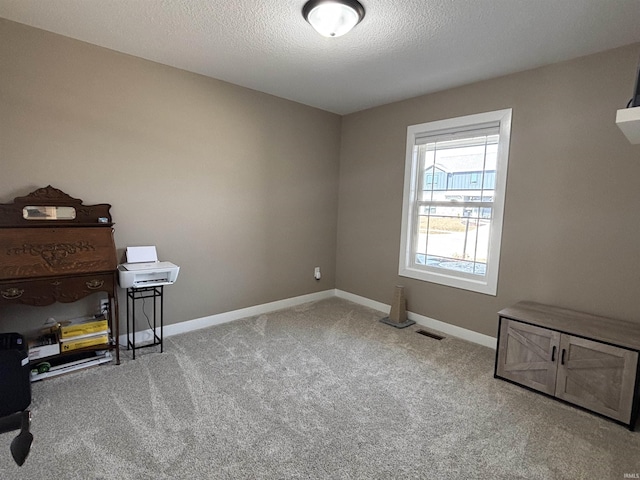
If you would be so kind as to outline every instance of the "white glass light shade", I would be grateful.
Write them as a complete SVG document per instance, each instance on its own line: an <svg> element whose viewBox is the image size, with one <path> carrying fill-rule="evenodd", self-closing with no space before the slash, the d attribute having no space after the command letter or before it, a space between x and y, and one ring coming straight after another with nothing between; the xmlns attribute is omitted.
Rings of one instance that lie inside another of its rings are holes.
<svg viewBox="0 0 640 480"><path fill-rule="evenodd" d="M364 8L358 2L348 0L344 1L336 0L312 0L303 7L303 14L306 20L322 35L326 37L338 37L343 35L350 31L364 17Z"/></svg>

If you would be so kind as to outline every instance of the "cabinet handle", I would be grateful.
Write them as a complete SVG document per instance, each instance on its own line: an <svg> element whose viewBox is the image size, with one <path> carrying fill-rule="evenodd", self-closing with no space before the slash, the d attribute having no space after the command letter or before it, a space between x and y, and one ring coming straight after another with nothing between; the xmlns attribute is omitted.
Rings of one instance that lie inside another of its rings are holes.
<svg viewBox="0 0 640 480"><path fill-rule="evenodd" d="M555 360L556 348L555 344L552 349L551 363L552 362L556 361Z"/></svg>
<svg viewBox="0 0 640 480"><path fill-rule="evenodd" d="M103 280L98 280L94 279L85 283L87 287L87 288L92 289L92 290L101 288L103 286L104 282Z"/></svg>
<svg viewBox="0 0 640 480"><path fill-rule="evenodd" d="M3 298L9 300L20 298L24 292L24 291L25 290L12 287L6 290L1 291L0 293Z"/></svg>
<svg viewBox="0 0 640 480"><path fill-rule="evenodd" d="M561 365L564 365L565 363L565 355L566 349L562 349L561 356Z"/></svg>

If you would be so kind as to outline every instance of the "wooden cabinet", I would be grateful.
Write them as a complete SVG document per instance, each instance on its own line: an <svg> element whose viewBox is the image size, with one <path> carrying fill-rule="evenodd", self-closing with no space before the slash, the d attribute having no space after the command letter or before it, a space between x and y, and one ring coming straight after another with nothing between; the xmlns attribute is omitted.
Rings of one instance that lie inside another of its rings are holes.
<svg viewBox="0 0 640 480"><path fill-rule="evenodd" d="M638 416L638 382L639 376L640 324L615 320L529 302L522 302L499 312L499 334L494 377L510 381L600 414L628 426L633 430Z"/></svg>
<svg viewBox="0 0 640 480"><path fill-rule="evenodd" d="M97 292L105 292L109 300L108 319L112 338L107 348L115 351L116 364L120 362L117 344L119 333L117 290L117 258L113 235L113 226L108 204L87 205L59 190L49 186L36 190L27 196L15 198L12 204L0 204L0 306L8 304L23 304L37 306L47 306L55 302L66 303L74 302ZM101 345L84 349L89 351L104 350L105 346Z"/></svg>

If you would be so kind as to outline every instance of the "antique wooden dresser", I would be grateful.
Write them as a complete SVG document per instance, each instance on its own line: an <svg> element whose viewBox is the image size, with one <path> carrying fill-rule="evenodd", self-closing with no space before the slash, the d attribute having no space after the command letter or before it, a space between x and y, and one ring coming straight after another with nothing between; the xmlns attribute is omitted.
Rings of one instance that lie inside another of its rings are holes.
<svg viewBox="0 0 640 480"><path fill-rule="evenodd" d="M46 306L58 302L66 303L74 302L97 292L106 292L108 299L108 320L111 333L108 349L115 350L116 364L120 363L117 341L119 334L117 287L117 258L113 235L113 226L109 204L83 205L82 200L74 198L50 185L35 191L26 196L15 198L13 203L0 205L0 306L17 303L36 306ZM105 349L104 345L98 347L87 347L87 351Z"/></svg>

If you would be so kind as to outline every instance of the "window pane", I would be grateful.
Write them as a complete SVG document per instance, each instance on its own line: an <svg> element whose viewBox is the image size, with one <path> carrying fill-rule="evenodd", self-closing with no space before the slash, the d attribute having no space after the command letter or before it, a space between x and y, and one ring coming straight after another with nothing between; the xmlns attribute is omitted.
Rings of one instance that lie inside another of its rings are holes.
<svg viewBox="0 0 640 480"><path fill-rule="evenodd" d="M431 200L434 187L434 181L437 181L438 172L434 167L435 156L433 151L428 150L426 144L414 147L417 149L416 154L418 155L420 168L418 183L418 200L421 201Z"/></svg>
<svg viewBox="0 0 640 480"><path fill-rule="evenodd" d="M472 196L478 198L492 194L495 187L498 135L491 135L451 141L438 141L427 144L423 151L425 156L424 171L427 181L424 182L424 190L431 190L435 191L433 198L440 200L446 198ZM488 189L489 193L485 193Z"/></svg>
<svg viewBox="0 0 640 480"><path fill-rule="evenodd" d="M486 271L491 224L491 208L482 208L443 206L434 207L430 206L423 206L419 208L418 221L418 230L415 241L415 264L459 271L477 275L484 275Z"/></svg>
<svg viewBox="0 0 640 480"><path fill-rule="evenodd" d="M466 138L428 142L418 147L418 155L422 155L421 187L417 200L423 204L418 209L418 231L414 239L415 264L458 271L481 276L485 276L490 232L491 207L472 207L473 203L492 203L494 198L498 135L477 135ZM442 205L446 202L459 205Z"/></svg>

